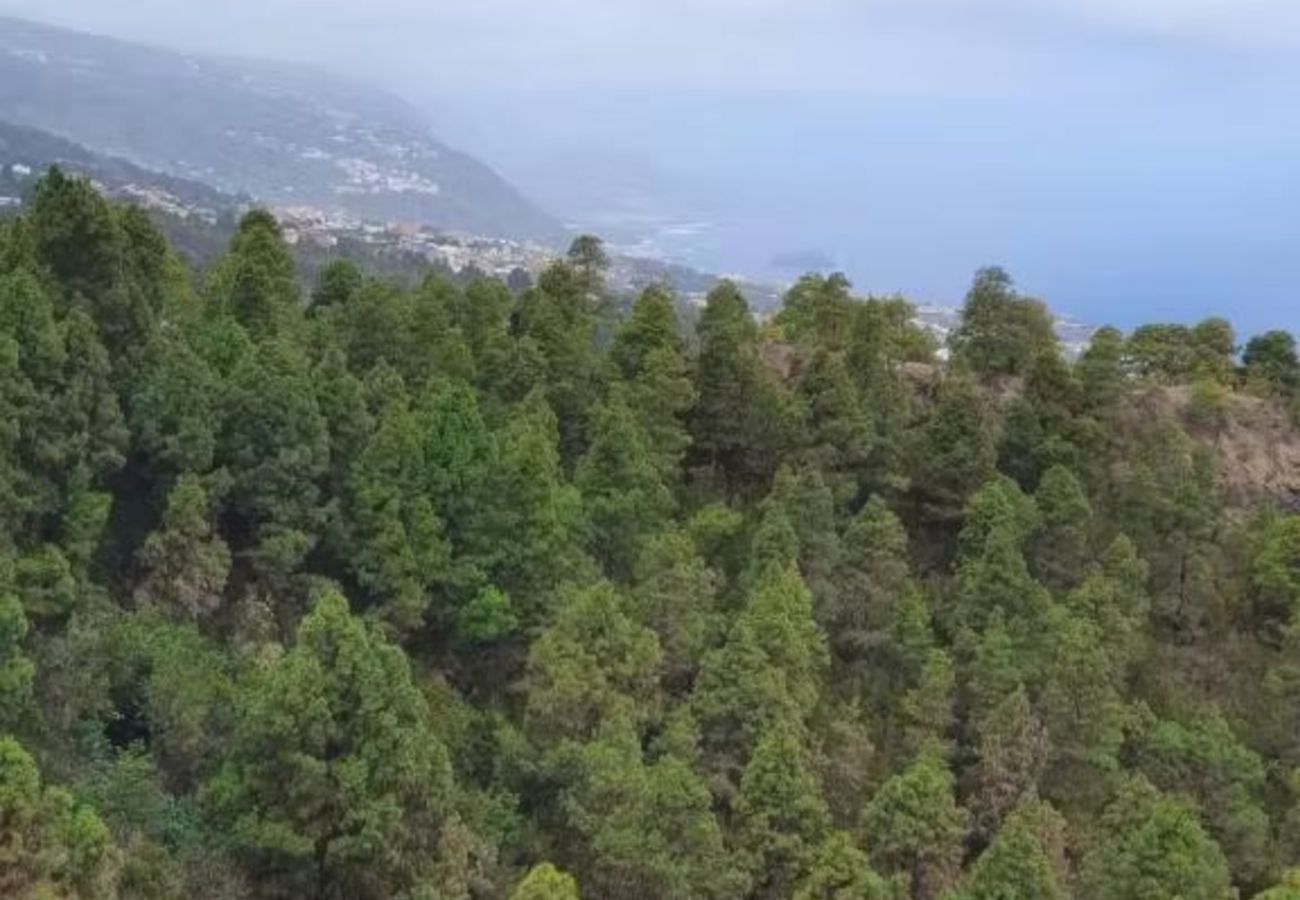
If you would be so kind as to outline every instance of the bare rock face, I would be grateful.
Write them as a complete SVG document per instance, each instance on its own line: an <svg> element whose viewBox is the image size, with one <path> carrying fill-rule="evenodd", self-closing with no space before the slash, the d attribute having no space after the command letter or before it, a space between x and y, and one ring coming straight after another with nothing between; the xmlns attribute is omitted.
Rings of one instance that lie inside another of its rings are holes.
<svg viewBox="0 0 1300 900"><path fill-rule="evenodd" d="M1300 432L1285 411L1276 404L1257 398L1237 396L1232 399L1229 425L1217 435L1216 445L1219 457L1221 478L1230 499L1245 502L1269 500L1300 512Z"/></svg>
<svg viewBox="0 0 1300 900"><path fill-rule="evenodd" d="M1276 505L1300 512L1300 429L1287 409L1278 401L1237 392L1226 395L1221 420L1213 425L1198 422L1193 412L1193 389L1185 385L1152 389L1137 402L1147 414L1170 414L1182 421L1194 437L1213 446L1218 461L1220 481L1228 504L1244 508L1267 504Z"/></svg>

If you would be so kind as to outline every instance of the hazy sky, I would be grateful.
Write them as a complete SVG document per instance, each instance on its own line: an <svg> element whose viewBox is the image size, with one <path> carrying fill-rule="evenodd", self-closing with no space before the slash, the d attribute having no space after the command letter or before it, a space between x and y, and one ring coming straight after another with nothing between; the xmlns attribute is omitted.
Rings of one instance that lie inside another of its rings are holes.
<svg viewBox="0 0 1300 900"><path fill-rule="evenodd" d="M322 63L393 88L426 110L440 138L483 155L560 215L585 223L637 218L661 243L715 269L771 273L771 257L797 250L818 254L845 268L863 290L901 290L923 300L955 302L975 266L998 261L1055 306L1093 321L1185 318L1226 310L1247 330L1272 323L1300 329L1300 3L1295 0L462 0L0 0L0 11L170 46Z"/></svg>

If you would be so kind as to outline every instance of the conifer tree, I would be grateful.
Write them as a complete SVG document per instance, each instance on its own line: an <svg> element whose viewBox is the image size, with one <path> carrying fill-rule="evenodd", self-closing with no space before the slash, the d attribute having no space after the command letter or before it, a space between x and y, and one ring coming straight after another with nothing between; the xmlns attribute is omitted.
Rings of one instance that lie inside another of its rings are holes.
<svg viewBox="0 0 1300 900"><path fill-rule="evenodd" d="M1104 813L1102 840L1084 862L1081 879L1084 897L1123 900L1143 900L1154 897L1179 897L1188 900L1226 900L1234 895L1229 883L1228 867L1219 847L1204 831L1191 808L1181 802L1161 794L1140 776L1127 782Z"/></svg>
<svg viewBox="0 0 1300 900"><path fill-rule="evenodd" d="M1000 900L1013 897L1019 900L1060 900L1068 896L1064 874L1058 870L1050 853L1032 827L1031 815L1013 815L994 840L975 862L968 881L954 896L962 900Z"/></svg>
<svg viewBox="0 0 1300 900"><path fill-rule="evenodd" d="M811 596L794 566L773 564L757 579L723 646L706 656L696 687L694 701L706 748L730 766L747 757L757 741L775 722L804 722L817 703L827 659L824 637L813 620Z"/></svg>
<svg viewBox="0 0 1300 900"><path fill-rule="evenodd" d="M134 593L137 604L155 609L183 620L193 620L213 613L220 607L231 566L231 555L228 547L213 527L212 504L202 482L195 475L184 475L169 492L160 528L145 539L136 559L143 572Z"/></svg>
<svg viewBox="0 0 1300 900"><path fill-rule="evenodd" d="M626 582L644 540L651 534L663 528L673 507L673 498L662 482L635 417L621 398L616 397L598 408L593 418L590 445L575 471L574 481L583 498L586 516L591 529L590 538L592 553L603 561L610 576Z"/></svg>
<svg viewBox="0 0 1300 900"><path fill-rule="evenodd" d="M568 797L568 814L587 843L591 871L583 873L583 883L595 896L637 898L652 900L721 900L738 895L744 880L723 846L723 836L711 808L712 800L705 782L692 768L690 759L671 751L651 763L644 760L637 732L626 718L617 716L605 724L597 740L581 748L581 781Z"/></svg>
<svg viewBox="0 0 1300 900"><path fill-rule="evenodd" d="M392 893L411 887L429 873L439 825L448 808L452 776L447 751L431 727L425 700L413 683L406 657L350 612L338 592L325 591L301 623L294 646L253 673L242 691L234 737L221 770L208 787L207 804L226 824L238 852L257 870L287 891L320 898Z"/></svg>
<svg viewBox="0 0 1300 900"><path fill-rule="evenodd" d="M543 863L533 867L513 890L510 895L510 900L578 900L579 896L577 884L573 877L558 869L550 863Z"/></svg>
<svg viewBox="0 0 1300 900"><path fill-rule="evenodd" d="M929 900L940 896L955 884L963 851L962 843L967 827L968 813L957 804L953 795L953 777L941 755L932 748L920 754L908 767L885 782L867 804L862 813L864 840L873 864L882 874L904 876L913 897Z"/></svg>
<svg viewBox="0 0 1300 900"><path fill-rule="evenodd" d="M989 478L995 463L995 451L981 408L981 402L969 381L958 375L950 375L941 385L935 407L916 436L910 455L909 475L913 495L924 521L947 526L959 520L968 499Z"/></svg>
<svg viewBox="0 0 1300 900"><path fill-rule="evenodd" d="M700 347L696 369L696 391L698 399L689 419L695 459L720 474L732 488L759 481L774 469L773 459L783 437L780 401L758 358L758 332L745 299L735 285L725 281L709 293L696 329Z"/></svg>
<svg viewBox="0 0 1300 900"><path fill-rule="evenodd" d="M809 867L809 873L793 895L793 900L887 900L893 893L890 886L871 868L867 855L854 844L850 834L837 830L826 838L818 848Z"/></svg>
<svg viewBox="0 0 1300 900"><path fill-rule="evenodd" d="M1069 589L1082 578L1086 565L1092 515L1092 509L1076 477L1064 466L1054 466L1045 473L1034 496L1039 514L1039 527L1029 544L1032 568L1038 580L1056 591Z"/></svg>
<svg viewBox="0 0 1300 900"><path fill-rule="evenodd" d="M32 687L35 674L34 664L24 653L23 644L30 628L22 604L6 585L0 583L0 730L13 730L23 715L28 711L32 696Z"/></svg>
<svg viewBox="0 0 1300 900"><path fill-rule="evenodd" d="M750 895L757 898L780 898L788 896L794 886L806 876L812 864L814 854L829 826L829 814L797 724L778 720L762 734L742 775L736 805L740 843L749 858L754 884Z"/></svg>
<svg viewBox="0 0 1300 900"><path fill-rule="evenodd" d="M596 735L602 723L621 715L640 726L657 718L659 702L658 677L662 655L655 633L636 623L627 613L627 601L610 583L600 582L589 585L567 587L561 594L553 621L531 645L528 663L528 694L526 718L532 733L545 740L586 740Z"/></svg>
<svg viewBox="0 0 1300 900"><path fill-rule="evenodd" d="M276 336L291 327L300 313L300 296L293 259L284 243L278 223L268 211L255 209L244 215L231 242L228 254L213 273L209 293L215 310L230 317L244 328L255 342Z"/></svg>

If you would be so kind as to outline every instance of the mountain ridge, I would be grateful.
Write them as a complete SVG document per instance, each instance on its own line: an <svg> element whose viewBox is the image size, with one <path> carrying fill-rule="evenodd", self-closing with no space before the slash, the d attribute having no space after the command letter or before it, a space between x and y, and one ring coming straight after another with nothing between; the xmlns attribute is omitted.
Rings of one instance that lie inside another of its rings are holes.
<svg viewBox="0 0 1300 900"><path fill-rule="evenodd" d="M304 65L183 53L0 16L0 108L11 122L46 131L107 155L120 157L143 167L204 182L229 193L246 193L267 204L308 204L365 218L399 220L502 237L562 242L564 228L483 162L440 141L413 107L391 93Z"/></svg>

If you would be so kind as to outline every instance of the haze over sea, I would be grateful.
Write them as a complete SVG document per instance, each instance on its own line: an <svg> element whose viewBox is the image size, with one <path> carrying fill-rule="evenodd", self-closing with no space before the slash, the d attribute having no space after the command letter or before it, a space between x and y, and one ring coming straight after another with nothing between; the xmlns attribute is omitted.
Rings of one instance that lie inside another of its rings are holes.
<svg viewBox="0 0 1300 900"><path fill-rule="evenodd" d="M902 291L921 302L956 303L976 266L1003 264L1025 289L1090 322L1187 321L1226 310L1240 330L1300 325L1300 6L1288 0L874 0L560 0L546 4L493 0L467 4L402 0L228 0L222 4L9 0L0 10L139 40L212 51L290 58L317 63L388 86L425 109L440 138L484 157L563 219L715 270L789 279L800 259L844 269L864 291Z"/></svg>

